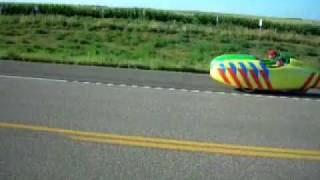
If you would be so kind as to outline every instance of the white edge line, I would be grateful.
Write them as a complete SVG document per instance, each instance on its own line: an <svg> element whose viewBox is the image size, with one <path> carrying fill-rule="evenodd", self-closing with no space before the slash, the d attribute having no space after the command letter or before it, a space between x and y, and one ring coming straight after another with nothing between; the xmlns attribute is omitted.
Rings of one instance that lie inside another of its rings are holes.
<svg viewBox="0 0 320 180"><path fill-rule="evenodd" d="M231 92L230 93L226 92L217 92L209 91L191 90L183 89L167 88L167 90L174 91L190 92L195 93L201 93L199 92L210 94L224 95L241 96L248 96L262 98L275 98L288 99L297 100L302 101L300 100L307 101L315 101L320 102L320 99L302 98L283 96L276 96L270 95L272 96L265 96L257 94L248 94L246 93L242 94ZM16 79L35 80L42 80L54 82L69 82L86 84L103 85L104 83L99 82L95 82L95 83L84 81L86 82L81 82L76 80L72 81L70 81L62 79L54 79L38 77L30 77L11 75L0 75L0 77L7 78ZM132 85L122 84L116 85L112 83L106 83L105 85L110 87L112 86L125 87L140 88L162 90L166 88L159 87L155 87L153 88L149 86L144 86Z"/></svg>
<svg viewBox="0 0 320 180"><path fill-rule="evenodd" d="M125 84L120 84L116 86L123 87L127 87L127 85Z"/></svg>
<svg viewBox="0 0 320 180"><path fill-rule="evenodd" d="M213 92L211 91L202 91L205 93L209 94L213 94Z"/></svg>
<svg viewBox="0 0 320 180"><path fill-rule="evenodd" d="M43 80L55 82L68 82L67 80L59 79L51 79L47 78L35 77L30 77L18 76L4 75L0 75L0 77L15 79L19 79L32 80Z"/></svg>
<svg viewBox="0 0 320 180"><path fill-rule="evenodd" d="M160 90L163 90L165 88L160 87L156 87L152 89Z"/></svg>
<svg viewBox="0 0 320 180"><path fill-rule="evenodd" d="M190 92L197 93L201 92L199 91L201 90L190 90Z"/></svg>
<svg viewBox="0 0 320 180"><path fill-rule="evenodd" d="M225 95L229 93L224 92L213 92L216 94L221 95Z"/></svg>

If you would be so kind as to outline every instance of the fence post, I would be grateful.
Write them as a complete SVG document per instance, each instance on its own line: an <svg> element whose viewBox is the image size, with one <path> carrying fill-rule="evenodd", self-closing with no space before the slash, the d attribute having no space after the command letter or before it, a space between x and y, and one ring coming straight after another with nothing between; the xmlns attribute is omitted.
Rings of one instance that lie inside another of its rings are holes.
<svg viewBox="0 0 320 180"><path fill-rule="evenodd" d="M216 26L218 26L219 22L219 16L217 14L216 19Z"/></svg>
<svg viewBox="0 0 320 180"><path fill-rule="evenodd" d="M134 8L133 18L134 17L135 19L136 15L136 8Z"/></svg>
<svg viewBox="0 0 320 180"><path fill-rule="evenodd" d="M34 6L34 9L33 10L35 15L37 15L40 11L38 6Z"/></svg>
<svg viewBox="0 0 320 180"><path fill-rule="evenodd" d="M104 8L102 8L101 11L101 17L104 18Z"/></svg>
<svg viewBox="0 0 320 180"><path fill-rule="evenodd" d="M263 19L261 18L259 21L260 32L262 29L263 23Z"/></svg>
<svg viewBox="0 0 320 180"><path fill-rule="evenodd" d="M143 18L145 18L145 10L144 8L142 12Z"/></svg>

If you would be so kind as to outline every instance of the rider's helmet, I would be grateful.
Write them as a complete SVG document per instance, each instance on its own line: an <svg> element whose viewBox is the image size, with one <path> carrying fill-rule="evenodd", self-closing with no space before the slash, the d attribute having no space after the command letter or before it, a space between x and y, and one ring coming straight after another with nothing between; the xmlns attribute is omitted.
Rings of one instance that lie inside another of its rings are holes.
<svg viewBox="0 0 320 180"><path fill-rule="evenodd" d="M268 57L269 59L273 59L277 57L278 56L278 52L274 50L272 50L268 52Z"/></svg>

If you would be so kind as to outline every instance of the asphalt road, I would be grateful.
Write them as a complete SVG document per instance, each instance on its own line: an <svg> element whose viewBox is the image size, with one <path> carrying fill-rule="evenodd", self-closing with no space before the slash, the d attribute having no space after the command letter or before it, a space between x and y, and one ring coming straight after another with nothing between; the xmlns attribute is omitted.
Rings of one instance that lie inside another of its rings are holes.
<svg viewBox="0 0 320 180"><path fill-rule="evenodd" d="M318 98L293 98L282 96L249 96L241 94L229 93L223 88L211 82L208 76L185 73L161 72L105 68L23 63L0 61L0 122L24 124L91 132L96 132L130 136L156 137L166 139L173 139L212 143L311 150L320 151L320 103ZM276 158L262 158L216 153L211 154L198 152L190 152L98 143L91 143L83 141L75 141L62 135L16 129L0 128L0 179L320 179L320 161L299 159L291 160ZM180 89L195 89L199 91L178 90ZM138 87L117 84L139 85ZM52 79L63 79L68 81L50 80ZM88 83L72 82L83 81ZM32 78L41 77L46 79ZM103 83L114 83L108 85ZM209 90L214 92L204 92Z"/></svg>

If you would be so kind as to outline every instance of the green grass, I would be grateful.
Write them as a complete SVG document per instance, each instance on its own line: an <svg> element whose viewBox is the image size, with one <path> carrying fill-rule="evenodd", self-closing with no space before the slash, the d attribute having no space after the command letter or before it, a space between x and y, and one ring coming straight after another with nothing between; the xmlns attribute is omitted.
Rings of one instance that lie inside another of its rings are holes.
<svg viewBox="0 0 320 180"><path fill-rule="evenodd" d="M209 62L215 56L227 53L248 53L263 57L268 50L273 49L289 52L298 58L306 61L319 62L320 35L302 34L291 31L277 32L270 30L261 31L238 25L232 25L228 24L217 26L202 24L167 22L144 19L116 18L96 18L84 16L38 15L1 15L0 20L0 58L17 60L61 63L104 66L167 70L201 72L208 72Z"/></svg>

